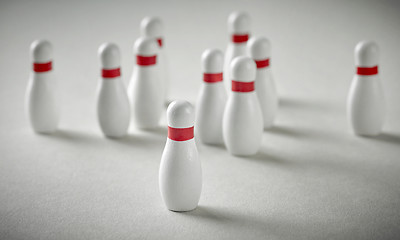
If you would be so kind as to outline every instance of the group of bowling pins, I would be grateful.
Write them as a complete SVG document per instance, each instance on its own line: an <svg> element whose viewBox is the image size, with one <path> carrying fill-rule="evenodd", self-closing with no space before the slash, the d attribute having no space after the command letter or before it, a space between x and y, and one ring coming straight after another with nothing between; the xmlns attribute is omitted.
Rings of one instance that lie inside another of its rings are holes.
<svg viewBox="0 0 400 240"><path fill-rule="evenodd" d="M203 80L199 93L196 110L186 101L178 100L171 103L167 110L168 137L161 159L159 174L159 185L162 198L168 209L175 211L189 211L196 208L201 194L202 182L201 166L194 138L196 124L196 134L204 144L219 145L223 143L231 154L241 156L255 155L260 147L263 130L273 126L278 106L278 99L270 67L271 46L269 40L263 37L253 37L249 39L250 31L250 16L243 12L233 12L228 19L228 30L231 40L228 44L224 59L223 53L216 49L206 49L201 56ZM134 44L136 60L131 80L127 89L121 79L119 47L112 43L105 43L100 46L98 52L101 64L101 78L98 90L97 114L100 127L105 136L118 139L126 134L132 118L137 127L143 129L152 129L158 127L163 109L163 105L167 98L168 70L163 44L163 24L159 18L147 17L141 21L141 36ZM349 122L354 132L358 135L374 136L380 133L384 120L384 103L383 94L378 75L378 47L376 43L364 41L356 45L355 54L357 70L350 89L347 104ZM29 80L26 99L28 114L32 128L39 133L51 133L56 130L59 120L59 106L55 81L52 69L52 45L46 40L32 42L31 53L33 61L33 70Z"/></svg>

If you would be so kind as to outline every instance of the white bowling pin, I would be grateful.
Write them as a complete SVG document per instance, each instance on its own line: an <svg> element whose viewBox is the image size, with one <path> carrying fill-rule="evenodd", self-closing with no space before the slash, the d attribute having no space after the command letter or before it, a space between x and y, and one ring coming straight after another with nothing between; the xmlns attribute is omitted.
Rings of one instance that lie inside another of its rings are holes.
<svg viewBox="0 0 400 240"><path fill-rule="evenodd" d="M264 125L265 129L272 127L276 114L278 105L278 101L275 84L272 75L270 65L270 60L271 48L270 43L268 39L264 37L254 37L249 40L248 45L248 49L249 55L255 62L257 67L255 83L255 88L263 115Z"/></svg>
<svg viewBox="0 0 400 240"><path fill-rule="evenodd" d="M230 42L229 42L225 53L224 70L225 78L229 80L225 82L226 91L230 92L231 87L229 79L231 79L230 75L230 64L232 60L236 57L241 56L246 56L247 54L246 48L246 44L249 38L250 30L250 17L247 13L243 12L232 12L228 18L228 32L230 36Z"/></svg>
<svg viewBox="0 0 400 240"><path fill-rule="evenodd" d="M379 51L378 46L375 42L369 41L363 41L358 43L355 49L355 60L357 67L357 72L353 79L350 89L347 101L347 112L350 124L355 134L360 135L371 136L378 135L381 131L384 122L385 114L385 106L384 97L378 73L378 65Z"/></svg>
<svg viewBox="0 0 400 240"><path fill-rule="evenodd" d="M202 176L201 163L199 159L193 133L194 127L194 111L192 105L185 101L179 100L171 103L167 110L168 134L168 138L162 155L159 172L159 185L162 198L168 209L174 211L190 211L197 207L201 193L202 185Z"/></svg>
<svg viewBox="0 0 400 240"><path fill-rule="evenodd" d="M98 99L97 106L98 121L101 129L105 136L113 138L121 137L125 135L128 129L130 121L130 107L125 85L121 79L120 74L120 52L118 46L112 43L104 43L99 48L98 54L100 58L102 69L102 75L97 94Z"/></svg>
<svg viewBox="0 0 400 240"><path fill-rule="evenodd" d="M59 106L56 80L52 68L53 52L51 43L45 40L37 40L32 43L30 48L33 61L33 70L30 76L26 94L26 102L27 110L31 125L34 131L41 133L51 133L55 131L58 125L59 119Z"/></svg>
<svg viewBox="0 0 400 240"><path fill-rule="evenodd" d="M254 89L254 82L256 75L256 64L251 58L242 56L236 58L231 62L232 92L229 96L228 100L226 104L223 119L223 135L225 144L229 152L234 155L245 156L256 154L260 147L263 130L263 122L262 113L257 95Z"/></svg>
<svg viewBox="0 0 400 240"><path fill-rule="evenodd" d="M223 54L220 50L214 49L206 49L202 55L203 84L201 85L196 108L196 133L200 138L201 141L206 144L223 144L222 127L222 121L227 95L223 83L223 75L222 71L223 65Z"/></svg>
<svg viewBox="0 0 400 240"><path fill-rule="evenodd" d="M162 112L163 104L163 92L160 86L160 76L158 62L158 48L157 43L154 38L142 37L137 40L134 45L134 51L136 54L136 63L134 67L133 74L128 89L128 95L131 100L133 119L138 128L147 129L156 128L159 124Z"/></svg>
<svg viewBox="0 0 400 240"><path fill-rule="evenodd" d="M159 86L162 90L164 95L164 100L166 103L167 99L169 82L169 73L167 57L165 49L165 41L163 36L164 32L163 23L161 19L157 17L145 17L141 22L141 33L143 37L150 37L155 38L157 42L159 47L158 62L160 70L160 74L161 74Z"/></svg>

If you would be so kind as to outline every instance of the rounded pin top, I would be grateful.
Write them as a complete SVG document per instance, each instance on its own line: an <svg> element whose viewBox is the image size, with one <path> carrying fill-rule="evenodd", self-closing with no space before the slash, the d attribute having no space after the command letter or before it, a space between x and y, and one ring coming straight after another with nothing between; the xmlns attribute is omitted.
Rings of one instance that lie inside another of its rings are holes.
<svg viewBox="0 0 400 240"><path fill-rule="evenodd" d="M134 46L134 51L137 55L146 56L152 56L157 55L158 51L157 41L153 38L147 37L141 37L136 40Z"/></svg>
<svg viewBox="0 0 400 240"><path fill-rule="evenodd" d="M355 61L357 66L364 67L372 67L378 65L379 52L379 48L377 44L373 41L361 41L356 45L355 50Z"/></svg>
<svg viewBox="0 0 400 240"><path fill-rule="evenodd" d="M163 36L163 24L160 18L156 17L145 17L141 22L140 27L141 25L141 28L142 36L149 37L159 38Z"/></svg>
<svg viewBox="0 0 400 240"><path fill-rule="evenodd" d="M250 31L250 16L245 12L236 11L231 13L228 18L228 30L230 34L248 34Z"/></svg>
<svg viewBox="0 0 400 240"><path fill-rule="evenodd" d="M104 69L110 69L119 68L120 66L120 53L119 49L117 45L113 43L104 43L99 47L98 52L98 54L100 58L101 64Z"/></svg>
<svg viewBox="0 0 400 240"><path fill-rule="evenodd" d="M201 59L202 65L202 69L204 73L221 73L223 68L223 52L218 49L206 49L203 53Z"/></svg>
<svg viewBox="0 0 400 240"><path fill-rule="evenodd" d="M244 56L241 56L234 58L230 64L230 68L232 80L240 82L251 82L255 80L256 74L256 65L254 61L254 60L249 57Z"/></svg>
<svg viewBox="0 0 400 240"><path fill-rule="evenodd" d="M45 40L36 40L31 44L30 49L33 62L38 63L46 63L50 61L52 61L53 56L53 52L52 45L49 41Z"/></svg>
<svg viewBox="0 0 400 240"><path fill-rule="evenodd" d="M192 105L188 102L183 100L176 100L169 104L167 111L167 118L168 126L175 128L185 128L192 127L194 124L194 109Z"/></svg>
<svg viewBox="0 0 400 240"><path fill-rule="evenodd" d="M270 42L267 38L263 37L252 37L247 44L248 44L248 48L249 56L254 59L257 60L261 60L265 59L270 58L271 51L271 47Z"/></svg>

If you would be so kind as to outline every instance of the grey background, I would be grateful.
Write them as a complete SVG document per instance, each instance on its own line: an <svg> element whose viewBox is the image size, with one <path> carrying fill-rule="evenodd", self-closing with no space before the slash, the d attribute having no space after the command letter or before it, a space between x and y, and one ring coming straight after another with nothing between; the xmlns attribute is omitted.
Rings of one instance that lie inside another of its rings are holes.
<svg viewBox="0 0 400 240"><path fill-rule="evenodd" d="M0 1L0 113L0 239L153 239L158 238L193 239L394 239L400 237L400 94L400 47L400 4L396 1L162 1L91 1ZM165 45L169 55L171 75L170 98L195 101L201 80L200 55L208 46L225 50L228 37L226 31L226 17L232 10L245 10L251 14L253 35L266 35L272 42L271 64L279 92L280 106L275 128L263 134L262 148L255 157L239 158L229 155L224 148L198 145L203 169L203 190L198 209L188 213L176 213L165 210L158 188L158 166L166 138L165 116L161 128L150 132L139 131L132 127L127 137L118 141L103 138L96 120L96 89L100 72L97 49L102 42L111 41L119 45L122 52L122 77L128 83L134 61L132 46L139 33L139 22L146 15L160 16L165 22ZM376 40L381 48L380 75L386 96L387 117L382 136L374 138L362 138L352 135L346 122L345 103L348 89L355 70L353 52L355 44L362 39ZM31 65L28 45L37 38L49 39L54 45L54 67L62 94L62 118L59 132L50 136L33 134L24 113L24 96Z"/></svg>

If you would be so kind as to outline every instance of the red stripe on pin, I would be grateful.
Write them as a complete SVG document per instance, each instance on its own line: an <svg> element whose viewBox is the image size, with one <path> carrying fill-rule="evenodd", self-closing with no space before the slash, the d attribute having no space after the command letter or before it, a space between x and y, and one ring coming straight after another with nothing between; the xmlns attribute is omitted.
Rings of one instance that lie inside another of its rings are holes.
<svg viewBox="0 0 400 240"><path fill-rule="evenodd" d="M120 68L115 68L117 69L102 69L102 77L105 78L112 78L119 77L121 75L120 72Z"/></svg>
<svg viewBox="0 0 400 240"><path fill-rule="evenodd" d="M203 81L209 83L213 83L223 81L223 74L222 72L220 73L204 73L203 77Z"/></svg>
<svg viewBox="0 0 400 240"><path fill-rule="evenodd" d="M156 57L157 57L156 55L152 56L145 56L137 55L137 64L141 66L147 66L156 64Z"/></svg>
<svg viewBox="0 0 400 240"><path fill-rule="evenodd" d="M236 34L232 35L232 42L235 43L243 43L248 41L249 37L249 35L248 34L240 35L234 35Z"/></svg>
<svg viewBox="0 0 400 240"><path fill-rule="evenodd" d="M269 66L270 65L269 63L269 59L266 59L262 60L255 60L255 62L257 66L257 68L264 68Z"/></svg>
<svg viewBox="0 0 400 240"><path fill-rule="evenodd" d="M378 66L373 66L375 67L357 67L357 74L360 75L374 75L378 74Z"/></svg>
<svg viewBox="0 0 400 240"><path fill-rule="evenodd" d="M46 63L33 63L33 71L36 72L40 73L42 72L46 72L52 70L52 61L50 61Z"/></svg>
<svg viewBox="0 0 400 240"><path fill-rule="evenodd" d="M232 80L232 91L237 92L250 92L254 91L254 81L252 82L241 82Z"/></svg>
<svg viewBox="0 0 400 240"><path fill-rule="evenodd" d="M158 38L157 41L160 47L164 46L163 45L163 39L162 38Z"/></svg>
<svg viewBox="0 0 400 240"><path fill-rule="evenodd" d="M175 141L186 141L194 138L194 126L187 128L175 128L168 126L168 138Z"/></svg>

